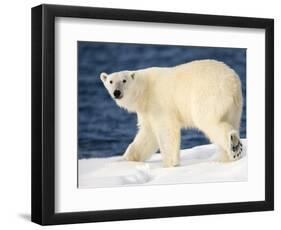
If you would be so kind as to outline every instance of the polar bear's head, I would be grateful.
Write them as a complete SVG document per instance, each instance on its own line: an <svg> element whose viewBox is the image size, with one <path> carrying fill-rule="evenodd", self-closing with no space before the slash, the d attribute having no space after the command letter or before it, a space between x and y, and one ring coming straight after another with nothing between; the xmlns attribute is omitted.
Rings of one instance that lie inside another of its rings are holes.
<svg viewBox="0 0 281 230"><path fill-rule="evenodd" d="M111 73L113 74L102 73L100 74L100 78L111 97L115 100L118 105L127 109L130 110L131 105L135 103L133 102L136 97L137 89L135 76L137 72L131 71L120 71L122 72Z"/></svg>

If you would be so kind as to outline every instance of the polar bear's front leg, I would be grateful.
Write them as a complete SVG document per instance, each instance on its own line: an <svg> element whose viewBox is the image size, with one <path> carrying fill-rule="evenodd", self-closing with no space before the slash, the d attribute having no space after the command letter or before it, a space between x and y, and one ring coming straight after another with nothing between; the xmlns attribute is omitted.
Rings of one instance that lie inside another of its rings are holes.
<svg viewBox="0 0 281 230"><path fill-rule="evenodd" d="M157 133L157 137L163 161L164 166L167 167L172 167L177 166L179 165L179 161L180 155L179 156L180 150L180 128L179 128L174 124L170 123L167 121L156 125L159 126L155 129Z"/></svg>
<svg viewBox="0 0 281 230"><path fill-rule="evenodd" d="M147 127L141 127L133 142L129 145L126 151L123 156L124 159L130 161L144 161L148 159L151 155L157 151L158 147L158 145L157 140L155 136L152 132L152 130Z"/></svg>

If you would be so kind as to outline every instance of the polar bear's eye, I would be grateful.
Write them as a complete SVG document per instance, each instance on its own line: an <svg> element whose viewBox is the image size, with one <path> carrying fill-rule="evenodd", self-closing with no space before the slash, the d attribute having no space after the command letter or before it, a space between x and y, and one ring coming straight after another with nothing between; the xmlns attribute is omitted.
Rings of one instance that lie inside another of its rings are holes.
<svg viewBox="0 0 281 230"><path fill-rule="evenodd" d="M111 84L114 82L111 80L110 83Z"/></svg>
<svg viewBox="0 0 281 230"><path fill-rule="evenodd" d="M126 83L126 80L124 78L123 83Z"/></svg>

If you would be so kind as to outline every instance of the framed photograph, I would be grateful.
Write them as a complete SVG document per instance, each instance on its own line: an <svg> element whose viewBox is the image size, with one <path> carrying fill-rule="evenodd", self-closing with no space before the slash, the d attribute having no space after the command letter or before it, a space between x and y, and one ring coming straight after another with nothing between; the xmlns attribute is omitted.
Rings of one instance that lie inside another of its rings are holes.
<svg viewBox="0 0 281 230"><path fill-rule="evenodd" d="M32 221L42 225L185 216L274 210L274 20L270 19L162 12L101 8L51 5L40 5L32 9Z"/></svg>

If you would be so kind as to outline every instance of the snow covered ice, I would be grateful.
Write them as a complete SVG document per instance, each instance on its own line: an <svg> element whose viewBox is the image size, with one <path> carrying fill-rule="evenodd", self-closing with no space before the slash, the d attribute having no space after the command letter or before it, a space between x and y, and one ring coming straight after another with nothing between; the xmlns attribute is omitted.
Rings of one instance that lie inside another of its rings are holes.
<svg viewBox="0 0 281 230"><path fill-rule="evenodd" d="M223 182L247 181L247 156L246 152L247 144L247 140L243 139L242 140L244 150L242 159L236 161L223 163L216 161L218 154L218 148L213 144L198 146L190 149L182 150L180 154L181 158L180 162L180 166L172 168L164 168L162 164L161 154L154 154L151 159L145 162L134 162L122 160L121 156L116 157L83 159L78 162L78 182L79 188L118 187L123 186L177 184L180 183L200 183Z"/></svg>

